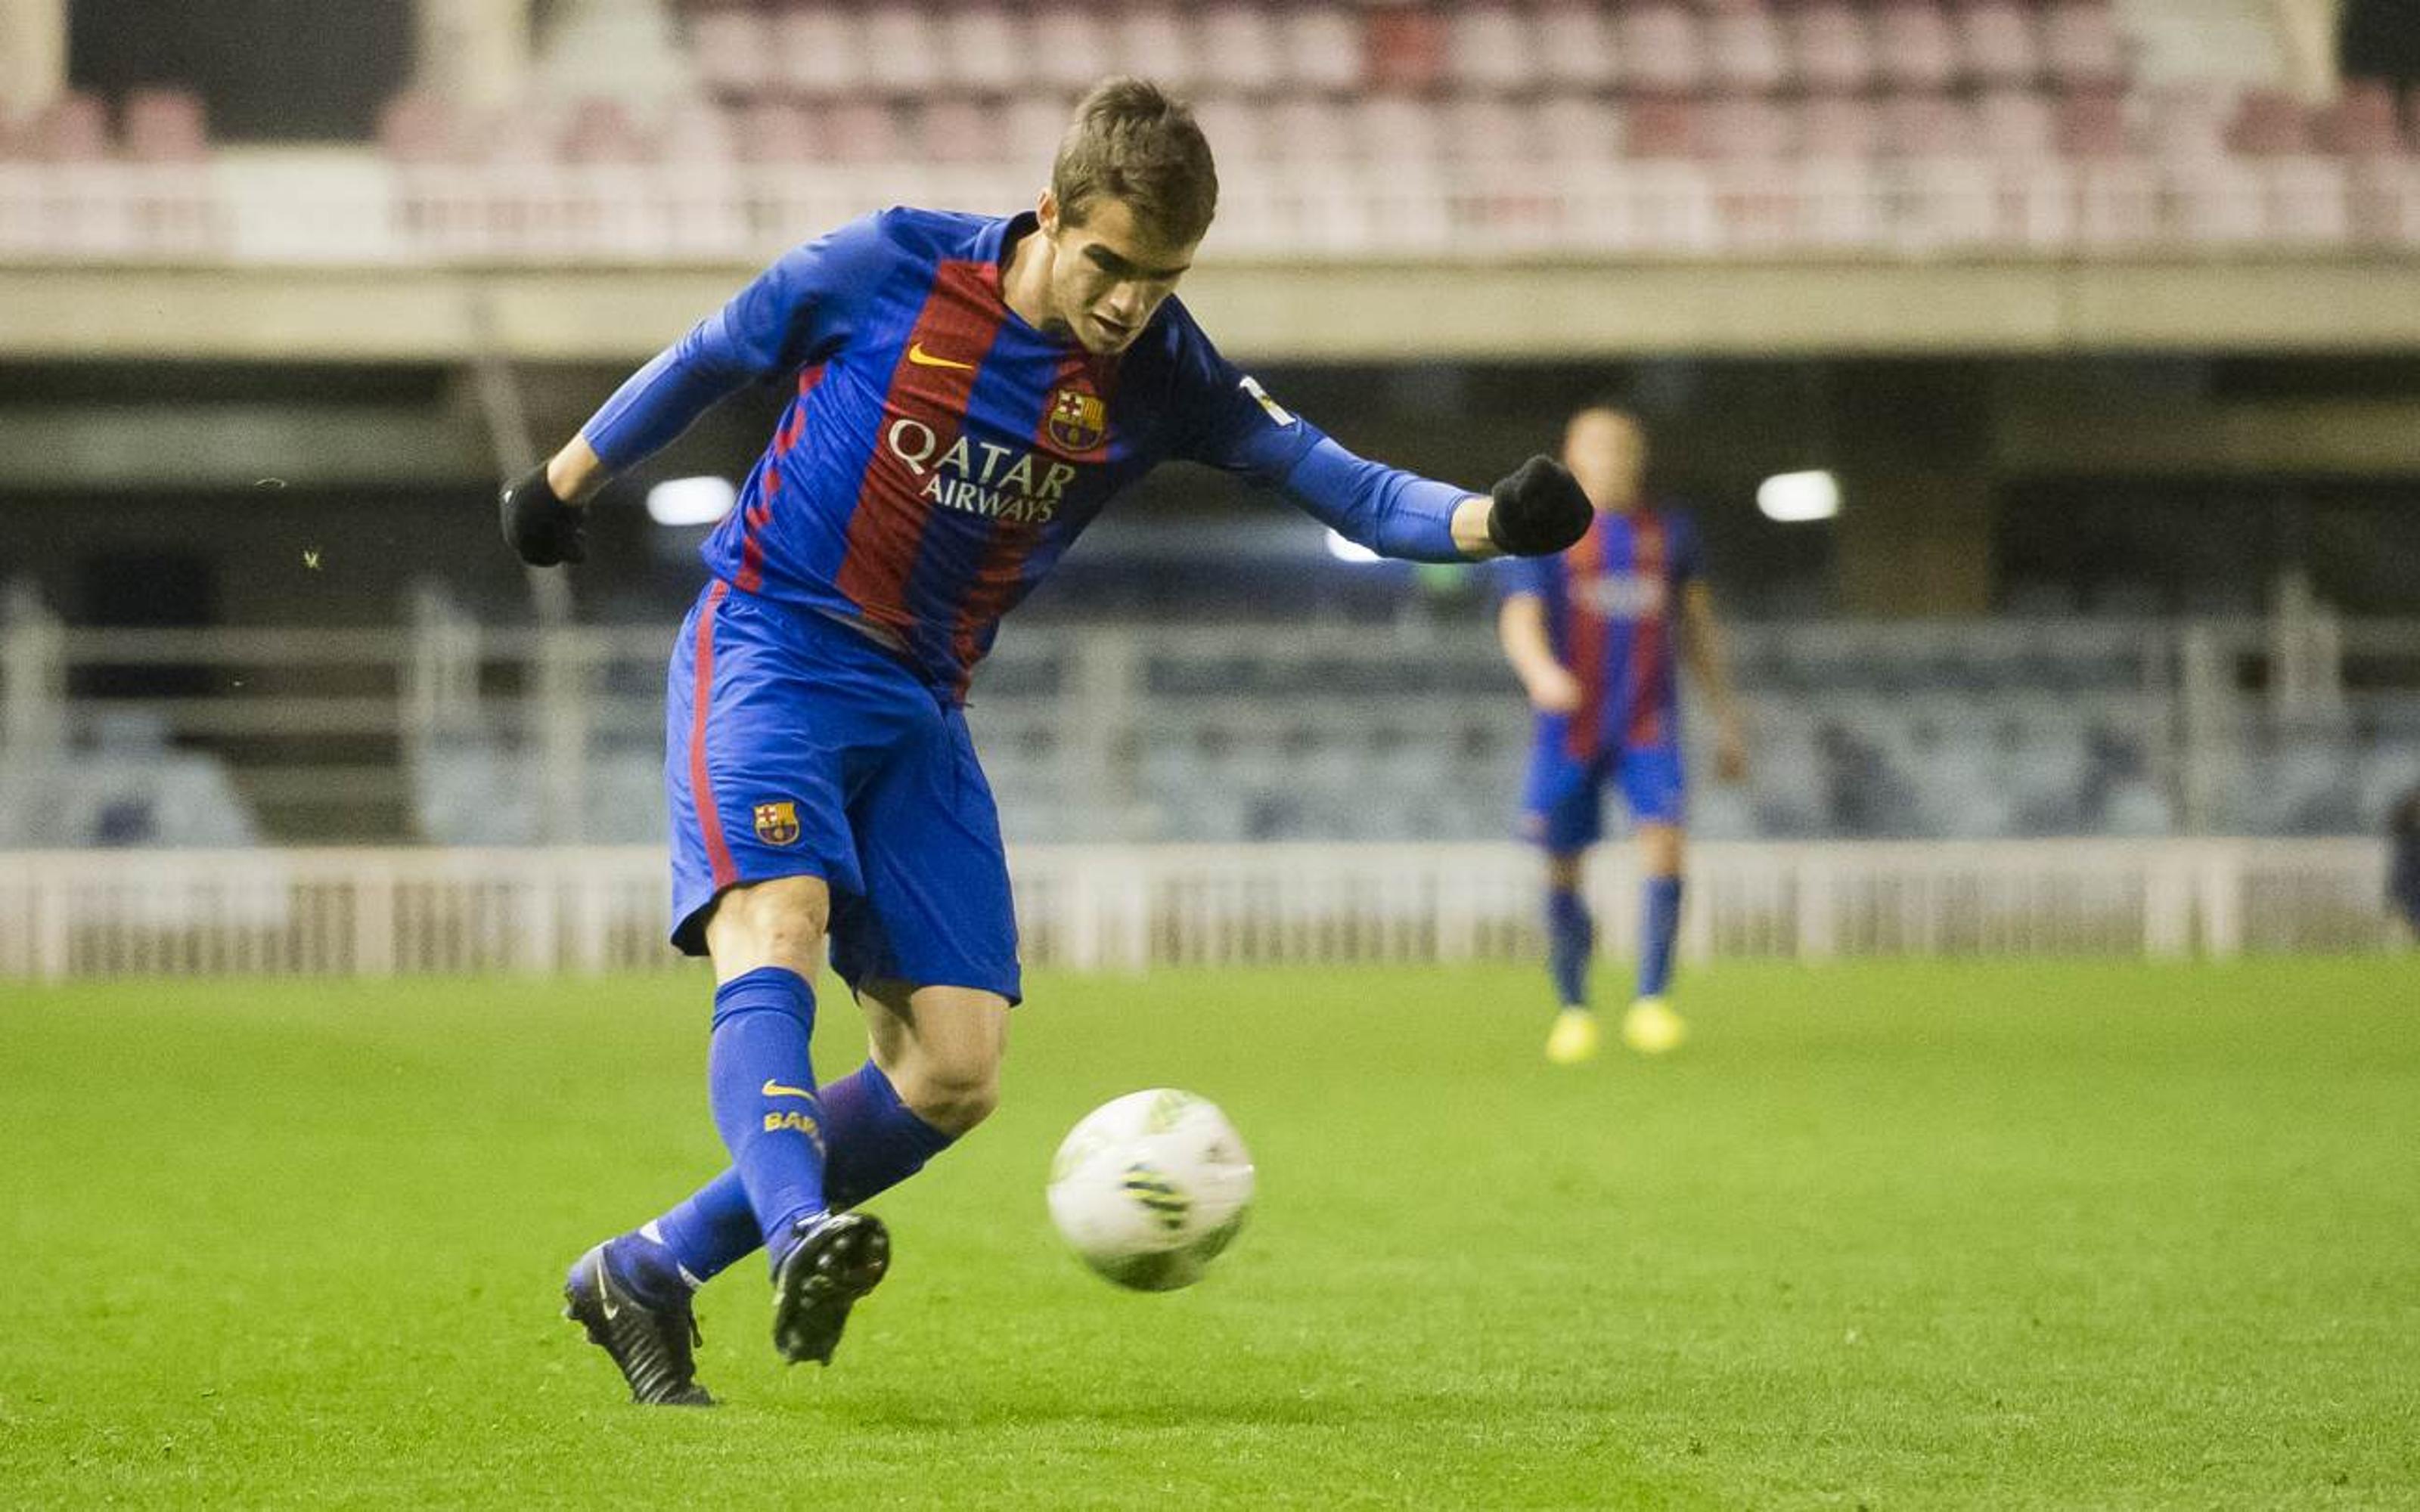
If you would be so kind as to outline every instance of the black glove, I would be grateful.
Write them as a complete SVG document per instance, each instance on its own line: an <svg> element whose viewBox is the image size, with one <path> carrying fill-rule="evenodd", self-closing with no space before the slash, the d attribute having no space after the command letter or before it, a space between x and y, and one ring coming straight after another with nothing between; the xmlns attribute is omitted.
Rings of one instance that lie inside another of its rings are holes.
<svg viewBox="0 0 2420 1512"><path fill-rule="evenodd" d="M585 510L566 503L556 496L548 481L544 464L503 488L498 500L504 538L523 562L535 567L583 563Z"/></svg>
<svg viewBox="0 0 2420 1512"><path fill-rule="evenodd" d="M1490 489L1493 506L1487 522L1488 538L1499 550L1512 556L1539 556L1560 552L1576 543L1588 531L1594 512L1586 495L1568 470L1546 455L1537 454Z"/></svg>

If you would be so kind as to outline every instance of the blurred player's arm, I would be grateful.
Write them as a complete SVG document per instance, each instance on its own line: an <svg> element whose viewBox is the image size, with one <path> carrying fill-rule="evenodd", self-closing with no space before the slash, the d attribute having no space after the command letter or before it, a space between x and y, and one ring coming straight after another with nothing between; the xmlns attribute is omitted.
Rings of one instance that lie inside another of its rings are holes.
<svg viewBox="0 0 2420 1512"><path fill-rule="evenodd" d="M506 486L499 497L504 533L518 553L534 566L583 561L584 506L612 476L662 449L713 405L751 381L780 376L833 349L846 332L846 293L867 284L886 247L877 218L868 217L791 251L625 381L571 440L544 463Z"/></svg>
<svg viewBox="0 0 2420 1512"><path fill-rule="evenodd" d="M1559 714L1576 710L1582 699L1578 679L1554 656L1548 631L1544 599L1535 593L1515 593L1504 598L1497 616L1498 641L1534 708L1544 713Z"/></svg>
<svg viewBox="0 0 2420 1512"><path fill-rule="evenodd" d="M1741 781L1747 772L1747 750L1743 721L1729 676L1711 591L1705 581L1690 580L1682 589L1683 647L1688 669L1712 707L1716 726L1716 775L1724 781Z"/></svg>

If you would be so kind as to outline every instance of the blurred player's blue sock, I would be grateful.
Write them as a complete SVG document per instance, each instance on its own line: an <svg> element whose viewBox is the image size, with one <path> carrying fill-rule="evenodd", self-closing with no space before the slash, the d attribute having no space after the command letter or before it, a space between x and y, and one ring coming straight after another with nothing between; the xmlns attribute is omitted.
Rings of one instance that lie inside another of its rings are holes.
<svg viewBox="0 0 2420 1512"><path fill-rule="evenodd" d="M737 1169L731 1167L641 1231L659 1242L693 1286L705 1282L757 1248L763 1240L742 1180Z"/></svg>
<svg viewBox="0 0 2420 1512"><path fill-rule="evenodd" d="M1639 997L1663 996L1668 983L1680 914L1683 879L1677 875L1648 877L1645 882L1641 951L1637 990Z"/></svg>
<svg viewBox="0 0 2420 1512"><path fill-rule="evenodd" d="M823 1089L822 1098L830 1151L826 1173L827 1198L834 1210L851 1208L915 1174L928 1160L954 1142L954 1136L931 1126L906 1105L881 1070L871 1061Z"/></svg>
<svg viewBox="0 0 2420 1512"><path fill-rule="evenodd" d="M708 1071L710 1099L717 1126L735 1162L761 1235L778 1259L797 1220L823 1211L824 1138L809 1049L814 1011L813 990L798 972L768 965L726 981L717 990Z"/></svg>
<svg viewBox="0 0 2420 1512"><path fill-rule="evenodd" d="M1546 903L1550 974L1562 1006L1585 1006L1587 1002L1587 980L1593 944L1593 922L1576 888L1548 888Z"/></svg>

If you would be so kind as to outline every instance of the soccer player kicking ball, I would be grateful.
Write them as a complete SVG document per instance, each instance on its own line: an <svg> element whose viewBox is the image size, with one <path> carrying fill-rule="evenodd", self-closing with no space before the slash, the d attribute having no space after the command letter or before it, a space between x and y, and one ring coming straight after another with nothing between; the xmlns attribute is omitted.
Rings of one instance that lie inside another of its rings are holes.
<svg viewBox="0 0 2420 1512"><path fill-rule="evenodd" d="M1016 927L994 802L970 743L960 703L999 625L1117 492L1166 458L1191 459L1264 482L1350 539L1388 555L1428 562L1556 552L1580 538L1591 511L1568 471L1538 455L1482 496L1360 459L1283 408L1218 353L1173 294L1212 221L1217 187L1211 152L1188 112L1145 82L1117 78L1079 104L1035 210L1005 219L894 208L793 250L625 383L560 453L502 492L504 533L536 566L582 560L583 500L745 382L777 381L794 395L732 512L703 549L711 575L679 635L669 674L666 782L673 822L674 943L715 966L708 1096L734 1167L659 1216L587 1252L566 1279L567 1312L613 1360L641 1402L707 1403L693 1373L692 1289L763 1243L772 1265L774 1344L787 1360L830 1362L851 1307L884 1277L891 1251L883 1224L859 1205L916 1172L994 1107L1009 1010L1021 995ZM814 976L827 946L869 1026L868 1062L820 1088L809 1060Z"/></svg>
<svg viewBox="0 0 2420 1512"><path fill-rule="evenodd" d="M1590 406L1567 424L1563 458L1595 506L1591 524L1569 552L1513 563L1498 623L1500 641L1535 710L1534 742L1522 827L1546 852L1549 968L1560 1008L1545 1047L1551 1061L1574 1065L1596 1055L1600 1029L1586 991L1595 930L1579 889L1585 854L1602 834L1601 791L1616 781L1637 829L1646 879L1637 995L1621 1025L1624 1042L1642 1055L1665 1054L1685 1038L1685 1024L1666 1001L1682 898L1684 789L1673 640L1675 606L1683 624L1690 666L1713 705L1717 726L1717 773L1727 782L1745 777L1747 757L1740 719L1723 667L1710 591L1699 577L1697 534L1687 515L1652 505L1642 493L1645 440L1635 417L1611 406Z"/></svg>

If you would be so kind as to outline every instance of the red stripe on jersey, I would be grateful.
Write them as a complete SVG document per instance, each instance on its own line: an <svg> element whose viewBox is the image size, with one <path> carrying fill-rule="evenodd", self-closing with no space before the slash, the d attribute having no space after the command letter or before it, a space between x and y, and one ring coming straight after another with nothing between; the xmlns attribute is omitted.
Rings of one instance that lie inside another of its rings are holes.
<svg viewBox="0 0 2420 1512"><path fill-rule="evenodd" d="M796 398L784 424L777 434L775 445L777 451L785 453L796 446L804 430L807 400L824 374L826 363L818 363L801 369L799 378Z"/></svg>
<svg viewBox="0 0 2420 1512"><path fill-rule="evenodd" d="M1032 431L1038 455L1097 455L1108 445L1107 409L1114 395L1117 363L1115 357L1094 357L1078 347L1062 358ZM1039 523L1015 523L994 518L982 559L962 600L953 630L953 656L959 670L956 692L963 699L970 678L981 631L1005 612L1015 597L1027 559L1043 538L1046 527ZM1101 441L1085 454L1072 454L1051 438L1050 425L1059 394L1069 388L1094 394L1102 402L1104 417Z"/></svg>
<svg viewBox="0 0 2420 1512"><path fill-rule="evenodd" d="M1666 543L1663 520L1644 506L1632 515L1633 548L1632 571L1639 581L1655 585L1632 627L1625 681L1630 701L1623 745L1630 749L1658 744L1666 737L1663 705L1667 694L1665 648L1669 605L1663 603Z"/></svg>
<svg viewBox="0 0 2420 1512"><path fill-rule="evenodd" d="M808 398L825 372L825 363L815 363L800 371L797 396L765 462L759 501L742 516L741 562L735 584L745 592L756 592L762 584L763 548L760 533L769 521L781 480L781 458L797 445L804 431Z"/></svg>
<svg viewBox="0 0 2420 1512"><path fill-rule="evenodd" d="M1606 698L1605 674L1606 622L1595 607L1596 590L1604 555L1605 517L1597 515L1581 539L1564 556L1567 644L1572 670L1581 687L1580 706L1571 715L1566 733L1566 749L1574 759L1585 763L1594 758L1600 748Z"/></svg>
<svg viewBox="0 0 2420 1512"><path fill-rule="evenodd" d="M759 490L759 501L743 512L741 538L741 563L735 585L746 592L754 593L761 588L763 552L761 532L769 521L773 501L778 493L781 477L778 456L767 459Z"/></svg>
<svg viewBox="0 0 2420 1512"><path fill-rule="evenodd" d="M905 637L914 628L904 593L932 506L923 493L923 480L887 442L892 426L911 423L930 428L938 450L945 450L961 435L977 372L994 343L1006 310L985 275L988 264L963 260L942 261L892 375L874 453L861 482L835 584L868 621Z"/></svg>
<svg viewBox="0 0 2420 1512"><path fill-rule="evenodd" d="M731 886L737 879L737 871L725 840L712 791L706 743L713 678L713 627L717 611L728 590L728 584L716 580L699 612L693 668L693 709L688 753L693 810L707 854L714 884L718 889Z"/></svg>

